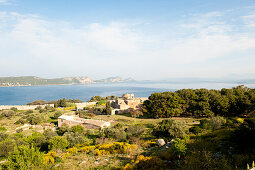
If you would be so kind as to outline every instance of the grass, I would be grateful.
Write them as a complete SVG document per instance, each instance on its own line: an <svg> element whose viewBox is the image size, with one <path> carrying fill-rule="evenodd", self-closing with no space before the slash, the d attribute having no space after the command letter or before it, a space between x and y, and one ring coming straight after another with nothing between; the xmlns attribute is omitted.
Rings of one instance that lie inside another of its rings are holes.
<svg viewBox="0 0 255 170"><path fill-rule="evenodd" d="M139 124L144 125L147 127L151 127L151 126L156 124L162 121L163 120L167 119L171 119L180 121L184 121L185 122L187 126L191 126L199 123L199 119L193 118L183 118L177 117L179 118L172 117L174 118L169 118L151 119L135 118L127 116L126 115L126 114L122 115L98 115L92 118L94 119L98 119L106 121L111 121L112 123L112 125L114 125L118 123L122 123L125 125Z"/></svg>

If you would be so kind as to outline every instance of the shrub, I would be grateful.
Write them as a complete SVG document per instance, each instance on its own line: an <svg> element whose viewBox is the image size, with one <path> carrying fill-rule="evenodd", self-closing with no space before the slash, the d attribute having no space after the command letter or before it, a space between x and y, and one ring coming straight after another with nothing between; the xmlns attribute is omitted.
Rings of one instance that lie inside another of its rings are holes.
<svg viewBox="0 0 255 170"><path fill-rule="evenodd" d="M174 120L163 120L163 121L159 123L155 126L153 130L153 134L158 138L160 137L165 138L173 137L174 138L180 138L184 137L185 133L185 124L183 122L179 122Z"/></svg>
<svg viewBox="0 0 255 170"><path fill-rule="evenodd" d="M38 106L34 109L37 110L42 110L42 106Z"/></svg>
<svg viewBox="0 0 255 170"><path fill-rule="evenodd" d="M213 130L219 129L220 127L226 123L226 119L222 117L218 116L214 117L209 118L209 123L212 127Z"/></svg>
<svg viewBox="0 0 255 170"><path fill-rule="evenodd" d="M53 117L56 119L62 115L62 112L61 111L57 111L55 112Z"/></svg>
<svg viewBox="0 0 255 170"><path fill-rule="evenodd" d="M10 140L7 140L0 142L0 156L8 156L10 152L13 152L15 146L16 146L14 141Z"/></svg>
<svg viewBox="0 0 255 170"><path fill-rule="evenodd" d="M27 119L27 120L30 124L35 125L42 123L44 119L44 117L38 114L30 114L32 115L28 115L26 119Z"/></svg>
<svg viewBox="0 0 255 170"><path fill-rule="evenodd" d="M72 154L74 154L78 152L78 149L75 147L71 148L70 148L66 151Z"/></svg>
<svg viewBox="0 0 255 170"><path fill-rule="evenodd" d="M108 138L113 138L119 141L125 141L127 139L127 135L124 129L120 128L105 128L107 129L103 129L103 136L107 137Z"/></svg>
<svg viewBox="0 0 255 170"><path fill-rule="evenodd" d="M143 126L137 124L137 125L130 126L126 129L126 133L127 132L129 136L133 136L137 137L142 135L146 130Z"/></svg>
<svg viewBox="0 0 255 170"><path fill-rule="evenodd" d="M38 132L34 132L33 134L32 132L32 135L27 137L26 139L25 137L25 141L32 146L33 146L43 149L41 150L46 150L48 149L46 145L45 147L46 143L46 137L42 134Z"/></svg>
<svg viewBox="0 0 255 170"><path fill-rule="evenodd" d="M0 133L0 142L4 141L8 136L8 134L1 132Z"/></svg>
<svg viewBox="0 0 255 170"><path fill-rule="evenodd" d="M54 149L52 150L61 149L65 149L69 144L69 143L66 138L67 137L54 136L53 138L49 140L49 149Z"/></svg>
<svg viewBox="0 0 255 170"><path fill-rule="evenodd" d="M16 124L24 124L28 121L26 119L22 118L21 118L14 123Z"/></svg>
<svg viewBox="0 0 255 170"><path fill-rule="evenodd" d="M196 126L192 127L189 129L189 132L191 132L195 134L196 135L197 135L202 132L202 129L200 127Z"/></svg>
<svg viewBox="0 0 255 170"><path fill-rule="evenodd" d="M81 150L82 152L87 153L92 151L97 148L95 147L97 146L85 146L81 148Z"/></svg>
<svg viewBox="0 0 255 170"><path fill-rule="evenodd" d="M123 168L122 166L122 170L128 170L139 169L148 170L163 169L163 160L162 160L159 158L155 156L150 157L146 157L142 155L141 155L137 157L135 161L134 159L131 163L132 164L126 164Z"/></svg>
<svg viewBox="0 0 255 170"><path fill-rule="evenodd" d="M185 143L184 140L178 139L178 138L174 140L173 147L173 151L176 156L180 159L180 157L185 155L187 148Z"/></svg>
<svg viewBox="0 0 255 170"><path fill-rule="evenodd" d="M72 132L76 133L76 132L81 134L82 133L84 132L84 127L80 125L75 125L77 126L72 126L71 128Z"/></svg>
<svg viewBox="0 0 255 170"><path fill-rule="evenodd" d="M122 154L127 153L133 150L136 150L137 148L137 146L136 145L132 145L124 142L112 142L114 143L106 144L106 143L95 145L97 146L86 146L82 148L81 147L81 151L87 153L92 152L96 155L98 156L102 155L113 154Z"/></svg>
<svg viewBox="0 0 255 170"><path fill-rule="evenodd" d="M59 158L56 153L55 151L52 151L48 152L46 155L45 153L44 160L44 164L51 164L55 163L55 159L58 158Z"/></svg>
<svg viewBox="0 0 255 170"><path fill-rule="evenodd" d="M206 119L200 120L200 126L201 128L210 130L210 129L214 130L218 129L227 122L225 118L218 116L214 116L216 117L211 117L208 119Z"/></svg>
<svg viewBox="0 0 255 170"><path fill-rule="evenodd" d="M27 109L26 114L30 114L33 113L33 110L28 110Z"/></svg>
<svg viewBox="0 0 255 170"><path fill-rule="evenodd" d="M8 130L4 127L0 127L0 132L6 132Z"/></svg>
<svg viewBox="0 0 255 170"><path fill-rule="evenodd" d="M68 125L66 124L62 124L62 126L57 128L57 134L62 136L63 134L69 131L70 131L70 129Z"/></svg>
<svg viewBox="0 0 255 170"><path fill-rule="evenodd" d="M9 118L15 115L15 112L13 110L9 110L8 111L4 111L1 113L1 117L2 116Z"/></svg>
<svg viewBox="0 0 255 170"><path fill-rule="evenodd" d="M46 138L48 140L55 136L57 136L57 133L51 129L46 129L43 133L43 134Z"/></svg>
<svg viewBox="0 0 255 170"><path fill-rule="evenodd" d="M44 159L43 158L43 153L41 153L37 148L21 145L23 146L16 147L14 148L14 152L10 153L9 158L8 156L10 170L11 169L18 169L20 170L35 169L43 166Z"/></svg>
<svg viewBox="0 0 255 170"><path fill-rule="evenodd" d="M18 110L16 107L12 107L9 109L15 112L19 111Z"/></svg>
<svg viewBox="0 0 255 170"><path fill-rule="evenodd" d="M68 132L64 134L64 135L69 143L69 147L73 147L79 144L83 144L85 143L89 144L90 142L91 141L84 136L76 132L77 133L69 132Z"/></svg>

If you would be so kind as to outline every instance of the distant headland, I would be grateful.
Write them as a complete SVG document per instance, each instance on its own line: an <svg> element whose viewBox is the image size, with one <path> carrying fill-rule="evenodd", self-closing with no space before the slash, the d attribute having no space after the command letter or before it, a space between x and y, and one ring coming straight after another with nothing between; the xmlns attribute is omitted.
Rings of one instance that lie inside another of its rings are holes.
<svg viewBox="0 0 255 170"><path fill-rule="evenodd" d="M132 78L124 79L120 77L111 77L104 79L97 80L93 80L90 78L86 76L72 77L57 78L47 79L34 76L21 76L19 77L0 77L0 87L4 87L21 86L30 86L49 85L63 85L82 84L100 83L104 83L123 82L127 82L134 81Z"/></svg>

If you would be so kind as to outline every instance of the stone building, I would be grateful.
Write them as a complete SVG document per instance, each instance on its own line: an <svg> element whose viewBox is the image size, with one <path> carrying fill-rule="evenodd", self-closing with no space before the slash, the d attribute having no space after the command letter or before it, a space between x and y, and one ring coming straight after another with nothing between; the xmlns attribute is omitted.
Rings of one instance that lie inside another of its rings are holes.
<svg viewBox="0 0 255 170"><path fill-rule="evenodd" d="M102 121L104 120L87 119L80 118L73 115L63 115L58 118L58 127L60 127L64 124L68 125L69 127L77 125L80 125L84 127L85 128L105 128L110 126L110 122Z"/></svg>
<svg viewBox="0 0 255 170"><path fill-rule="evenodd" d="M144 97L136 98L135 99L134 94L123 94L123 96L122 97L117 99L113 101L111 101L111 106L113 109L111 114L113 115L115 114L128 113L128 112L141 109L142 103L146 100L148 100L149 99Z"/></svg>

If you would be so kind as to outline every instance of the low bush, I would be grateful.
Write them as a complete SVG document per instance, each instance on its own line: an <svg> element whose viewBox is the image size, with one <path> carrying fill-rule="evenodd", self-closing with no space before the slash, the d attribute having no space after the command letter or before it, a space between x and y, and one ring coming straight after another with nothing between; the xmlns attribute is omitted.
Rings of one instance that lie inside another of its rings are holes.
<svg viewBox="0 0 255 170"><path fill-rule="evenodd" d="M69 143L66 138L67 137L55 136L53 138L49 140L49 149L53 150L64 149L69 145Z"/></svg>
<svg viewBox="0 0 255 170"><path fill-rule="evenodd" d="M68 152L72 154L74 154L78 152L78 149L76 147L72 147L72 148L67 149L67 153Z"/></svg>
<svg viewBox="0 0 255 170"><path fill-rule="evenodd" d="M86 146L82 148L81 147L81 151L87 153L92 152L96 155L98 156L102 155L113 154L121 154L128 153L137 149L137 147L136 145L132 145L124 142L114 142L109 144L102 143L104 144L100 144L93 146Z"/></svg>
<svg viewBox="0 0 255 170"><path fill-rule="evenodd" d="M1 114L1 116L5 117L10 118L15 115L15 111L11 110L5 110L7 111L3 111Z"/></svg>
<svg viewBox="0 0 255 170"><path fill-rule="evenodd" d="M77 126L72 126L71 128L72 132L76 133L76 132L80 134L82 134L84 131L84 127L80 125L75 125Z"/></svg>
<svg viewBox="0 0 255 170"><path fill-rule="evenodd" d="M180 122L175 120L171 120L167 119L169 120L164 120L159 123L154 127L153 131L153 135L154 135L158 138L170 138L168 137L176 138L180 138L184 137L186 133L185 130L185 124L182 122Z"/></svg>
<svg viewBox="0 0 255 170"><path fill-rule="evenodd" d="M14 148L14 152L10 153L9 157L8 158L9 164L9 168L12 169L26 170L29 169L38 169L44 166L44 156L37 148L21 145L23 146L16 147Z"/></svg>
<svg viewBox="0 0 255 170"><path fill-rule="evenodd" d="M200 127L196 126L194 126L190 128L189 131L190 132L191 132L196 135L197 135L203 131Z"/></svg>
<svg viewBox="0 0 255 170"><path fill-rule="evenodd" d="M62 112L61 111L57 111L55 112L53 117L56 119L62 115Z"/></svg>
<svg viewBox="0 0 255 170"><path fill-rule="evenodd" d="M131 163L126 164L123 168L122 166L122 170L130 170L137 169L148 170L163 169L164 165L163 160L162 160L159 158L155 156L150 157L146 157L142 155L141 155L137 157L136 160L131 161Z"/></svg>

